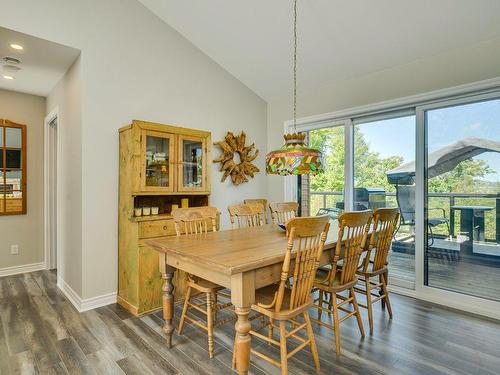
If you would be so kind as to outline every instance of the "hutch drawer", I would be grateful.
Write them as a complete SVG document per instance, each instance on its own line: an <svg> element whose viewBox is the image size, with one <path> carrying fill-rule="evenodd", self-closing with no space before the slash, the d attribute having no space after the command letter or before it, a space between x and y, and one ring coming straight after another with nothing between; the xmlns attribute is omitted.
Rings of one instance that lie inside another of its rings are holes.
<svg viewBox="0 0 500 375"><path fill-rule="evenodd" d="M165 220L146 221L139 223L139 238L141 239L158 237L165 236L171 236L176 234L175 227L173 219L167 219Z"/></svg>

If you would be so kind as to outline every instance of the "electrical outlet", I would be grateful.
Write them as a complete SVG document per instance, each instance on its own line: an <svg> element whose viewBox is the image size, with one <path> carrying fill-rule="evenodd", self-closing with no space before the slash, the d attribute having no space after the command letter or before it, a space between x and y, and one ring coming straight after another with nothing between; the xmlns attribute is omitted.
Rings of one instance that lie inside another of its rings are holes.
<svg viewBox="0 0 500 375"><path fill-rule="evenodd" d="M10 249L10 253L13 255L15 255L19 254L19 245L15 244L16 245L11 245Z"/></svg>

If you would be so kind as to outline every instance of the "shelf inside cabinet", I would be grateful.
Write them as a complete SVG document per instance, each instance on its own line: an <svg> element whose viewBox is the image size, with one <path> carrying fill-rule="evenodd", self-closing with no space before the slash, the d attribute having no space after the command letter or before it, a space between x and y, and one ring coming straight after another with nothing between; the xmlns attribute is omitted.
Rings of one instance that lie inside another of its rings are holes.
<svg viewBox="0 0 500 375"><path fill-rule="evenodd" d="M137 196L162 196L166 195L175 196L198 195L206 195L206 196L210 195L210 191L191 191L187 193L188 192L169 192L168 194L164 192L160 191L152 191L150 192L134 192L133 191L132 196L136 197Z"/></svg>
<svg viewBox="0 0 500 375"><path fill-rule="evenodd" d="M161 220L170 219L173 217L169 214L160 214L156 215L142 216L135 217L135 216L130 218L130 220L136 222L150 221Z"/></svg>

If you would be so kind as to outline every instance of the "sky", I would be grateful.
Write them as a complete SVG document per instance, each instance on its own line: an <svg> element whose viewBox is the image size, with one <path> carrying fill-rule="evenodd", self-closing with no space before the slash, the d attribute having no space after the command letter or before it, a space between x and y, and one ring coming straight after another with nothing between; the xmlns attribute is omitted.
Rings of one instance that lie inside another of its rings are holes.
<svg viewBox="0 0 500 375"><path fill-rule="evenodd" d="M500 141L500 99L427 111L427 136L429 153L466 137L477 137ZM414 160L415 150L415 116L408 116L399 118L379 121L357 125L358 129L365 135L365 139L369 142L371 150L378 152L384 157L398 155L403 157L405 162ZM490 181L500 181L500 154L489 152L475 157L475 159L482 159L487 161L490 167L499 172L488 175L483 179Z"/></svg>
<svg viewBox="0 0 500 375"><path fill-rule="evenodd" d="M407 116L393 119L378 121L356 125L357 129L364 134L366 140L370 145L370 150L378 152L383 158L396 155L404 157L404 163L415 159L415 116Z"/></svg>

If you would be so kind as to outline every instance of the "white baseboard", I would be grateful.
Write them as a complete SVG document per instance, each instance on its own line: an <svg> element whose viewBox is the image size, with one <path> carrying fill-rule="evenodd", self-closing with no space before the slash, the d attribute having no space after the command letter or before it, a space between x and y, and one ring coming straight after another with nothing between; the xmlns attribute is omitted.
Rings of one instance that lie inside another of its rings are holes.
<svg viewBox="0 0 500 375"><path fill-rule="evenodd" d="M57 284L58 287L79 312L80 311L81 301L81 297L66 283L63 279L58 277Z"/></svg>
<svg viewBox="0 0 500 375"><path fill-rule="evenodd" d="M82 300L81 304L81 308L80 310L81 312L90 310L103 306L116 303L117 301L117 292L113 292L103 295L89 298Z"/></svg>
<svg viewBox="0 0 500 375"><path fill-rule="evenodd" d="M0 277L8 276L13 275L24 273L32 272L46 269L46 265L45 262L39 262L41 263L36 263L24 265L8 267L0 269Z"/></svg>
<svg viewBox="0 0 500 375"><path fill-rule="evenodd" d="M59 289L60 289L79 312L83 312L111 304L116 303L117 299L117 293L115 292L109 293L104 295L83 299L61 278L59 278L57 285Z"/></svg>

